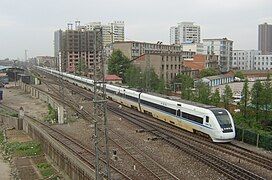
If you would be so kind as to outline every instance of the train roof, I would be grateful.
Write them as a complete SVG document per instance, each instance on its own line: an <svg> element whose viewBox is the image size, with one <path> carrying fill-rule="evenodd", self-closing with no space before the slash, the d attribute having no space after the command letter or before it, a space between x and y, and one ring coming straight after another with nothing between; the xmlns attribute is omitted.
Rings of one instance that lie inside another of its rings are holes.
<svg viewBox="0 0 272 180"><path fill-rule="evenodd" d="M216 106L204 104L200 103L187 100L179 98L179 97L174 96L170 96L154 93L149 93L151 92L147 93L145 94L147 94L163 98L165 99L174 101L186 104L195 106L207 109L211 109L216 108Z"/></svg>

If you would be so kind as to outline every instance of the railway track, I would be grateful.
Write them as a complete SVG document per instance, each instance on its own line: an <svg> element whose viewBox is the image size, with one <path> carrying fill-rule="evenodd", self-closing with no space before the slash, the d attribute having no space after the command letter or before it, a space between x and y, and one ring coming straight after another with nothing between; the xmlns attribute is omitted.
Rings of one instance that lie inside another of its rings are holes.
<svg viewBox="0 0 272 180"><path fill-rule="evenodd" d="M272 170L271 163L272 165L272 159L268 157L249 150L240 147L233 144L216 144L209 141L208 139L202 138L199 136L180 129L173 126L162 121L157 120L152 117L147 117L142 115L137 112L132 112L131 110L130 113L139 118L144 118L150 121L150 123L157 124L155 125L160 125L161 128L170 132L181 138L193 141L197 145L202 146L209 149L209 151L215 151L227 154L246 161L264 168L270 170Z"/></svg>
<svg viewBox="0 0 272 180"><path fill-rule="evenodd" d="M182 149L186 152L190 153L188 149L194 149L195 153L191 152L191 156L192 155L197 158L203 160L201 161L208 164L212 167L232 179L240 178L243 179L264 179L259 176L244 169L236 165L223 160L213 156L213 155L204 153L203 157L198 155L202 152L197 149L196 149L186 142L182 142L183 145L184 144L189 148L185 149ZM231 155L241 158L248 161L252 163L260 162L259 160L258 162L259 155L255 153L255 159L253 158L248 158L248 155L242 156L239 150L236 152L231 153ZM69 87L75 91L80 92L78 93L86 98L92 99L90 97L90 92L84 91L84 93L82 93L83 89L79 87L76 86L72 88L70 84ZM212 144L213 148L222 151L230 153L232 151L228 151L227 148L221 147L212 143L210 143L206 141L204 145L209 146ZM162 135L162 137L158 134L157 136L167 141L168 137L172 137L169 139L174 139L181 141L179 137L174 137L178 135ZM116 114L120 116L124 116L124 111L117 113L119 109L113 109L109 108L109 110ZM265 163L256 163L259 165L265 168L270 169L270 166L266 165L263 165L270 161L268 160L267 159ZM174 142L170 142L168 143L172 144L180 149L181 149L182 145L180 144L181 142L180 142L176 144ZM151 131L158 132L158 130L155 130L150 127L151 128L146 130ZM199 141L198 139L198 143L202 143L203 145L203 140ZM125 118L129 119L129 118L133 119L133 117L129 117L126 115L127 117ZM188 136L185 137L188 139ZM171 126L172 128L173 130L173 126ZM151 125L154 126L154 124ZM228 169L228 171L225 170ZM135 115L134 118L135 120ZM206 158L209 157L208 159ZM237 175L232 175L235 174Z"/></svg>
<svg viewBox="0 0 272 180"><path fill-rule="evenodd" d="M31 116L25 115L28 119L30 119L41 126L42 126L42 129L46 131L49 135L60 143L69 150L75 155L77 156L91 168L94 169L95 167L95 154L88 148L84 146L78 141L65 134L65 133L52 127L45 123L35 119ZM113 166L109 166L111 167L111 173L114 178L112 179L132 179L124 173L118 169ZM9 107L2 104L0 105L4 107L4 108L17 112L19 111Z"/></svg>
<svg viewBox="0 0 272 180"><path fill-rule="evenodd" d="M117 146L123 151L131 158L135 161L137 165L137 170L140 166L141 168L141 172L144 173L145 177L149 177L149 179L170 179L168 180L180 179L177 177L161 165L154 160L140 149L136 147L133 143L116 132L112 130L110 130L110 135L109 140ZM81 111L83 110L79 110L75 107L79 106L74 102L67 99L63 102L63 98L58 97L59 93L59 92L56 88L51 85L47 83L46 84L52 91L51 91L51 95L57 100L63 103L64 103L70 107L77 110L85 119L89 121L90 119L91 114L85 111L82 115ZM92 101L92 98L88 97L84 97ZM44 90L40 89L40 90L45 92Z"/></svg>
<svg viewBox="0 0 272 180"><path fill-rule="evenodd" d="M123 118L124 118L139 126L147 131L152 133L156 136L165 141L173 145L177 148L189 154L198 159L204 163L207 164L220 172L224 174L231 179L265 179L260 176L251 172L248 171L236 165L222 159L210 153L206 152L204 152L202 148L199 146L194 146L187 140L173 135L166 130L161 129L161 127L149 122L142 118L137 118L129 113L124 112L126 111L121 111L117 108L114 108L110 107L110 110L114 111L116 113Z"/></svg>

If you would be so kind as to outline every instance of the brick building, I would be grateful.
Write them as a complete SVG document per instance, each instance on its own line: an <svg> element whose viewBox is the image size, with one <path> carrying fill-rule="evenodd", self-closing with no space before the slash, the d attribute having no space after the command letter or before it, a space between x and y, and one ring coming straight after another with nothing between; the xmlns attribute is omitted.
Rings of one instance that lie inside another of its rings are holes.
<svg viewBox="0 0 272 180"><path fill-rule="evenodd" d="M195 54L193 58L189 59L185 59L184 62L184 66L193 69L202 71L201 70L208 68L219 69L218 64L218 56L216 55L207 55Z"/></svg>
<svg viewBox="0 0 272 180"><path fill-rule="evenodd" d="M150 43L134 41L118 41L113 43L113 50L118 50L122 51L123 54L131 60L132 60L142 55L152 53L178 53L182 52L182 47L179 45L165 45L160 42L156 43ZM194 54L193 51L192 54Z"/></svg>
<svg viewBox="0 0 272 180"><path fill-rule="evenodd" d="M184 70L188 71L188 69L185 69L183 63L185 58L191 57L191 52L182 52L178 53L153 53L145 54L139 57L132 62L143 71L147 71L152 68L154 69L155 73L167 83L169 83L174 79L177 74L182 74Z"/></svg>

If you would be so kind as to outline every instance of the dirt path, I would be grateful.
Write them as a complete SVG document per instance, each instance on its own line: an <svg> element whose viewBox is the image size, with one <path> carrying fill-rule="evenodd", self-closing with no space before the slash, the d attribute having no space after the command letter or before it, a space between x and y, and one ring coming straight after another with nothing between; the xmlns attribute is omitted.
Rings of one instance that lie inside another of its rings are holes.
<svg viewBox="0 0 272 180"><path fill-rule="evenodd" d="M11 170L9 163L4 161L3 156L2 158L2 154L0 154L0 174L1 180L10 180L11 178L10 174Z"/></svg>
<svg viewBox="0 0 272 180"><path fill-rule="evenodd" d="M47 104L39 100L33 98L28 94L25 93L17 87L18 88L10 88L8 89L4 88L3 91L3 104L18 110L21 106L25 110L25 114L29 115L37 119L38 119L42 120L46 115L48 110L47 105Z"/></svg>

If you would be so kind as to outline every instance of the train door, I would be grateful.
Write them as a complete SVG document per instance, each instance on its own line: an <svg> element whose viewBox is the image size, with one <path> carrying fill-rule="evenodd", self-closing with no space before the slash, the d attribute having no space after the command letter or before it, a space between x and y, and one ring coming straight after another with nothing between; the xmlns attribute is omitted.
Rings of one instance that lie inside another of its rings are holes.
<svg viewBox="0 0 272 180"><path fill-rule="evenodd" d="M211 127L210 120L209 116L204 116L204 124L207 126Z"/></svg>
<svg viewBox="0 0 272 180"><path fill-rule="evenodd" d="M177 107L176 116L180 117L181 115L181 109L180 111L181 104L177 104Z"/></svg>
<svg viewBox="0 0 272 180"><path fill-rule="evenodd" d="M180 109L178 109L176 113L177 116L180 117L181 113Z"/></svg>

